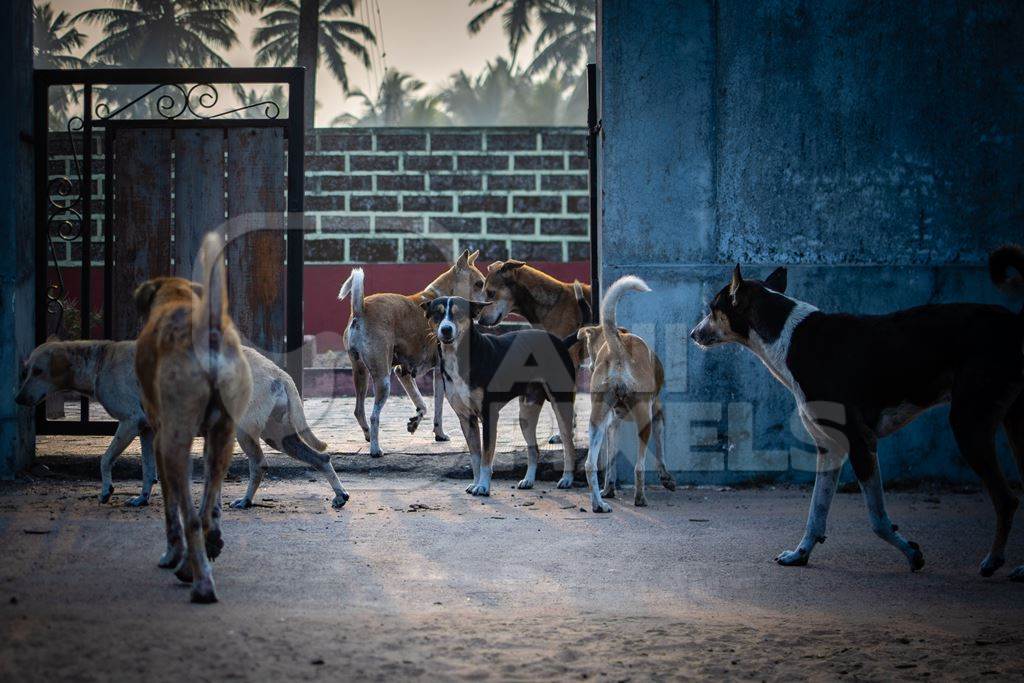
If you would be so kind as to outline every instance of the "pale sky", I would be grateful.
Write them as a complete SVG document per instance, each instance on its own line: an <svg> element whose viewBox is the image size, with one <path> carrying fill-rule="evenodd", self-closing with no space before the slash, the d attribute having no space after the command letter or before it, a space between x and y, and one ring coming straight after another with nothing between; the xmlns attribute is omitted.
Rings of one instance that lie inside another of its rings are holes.
<svg viewBox="0 0 1024 683"><path fill-rule="evenodd" d="M388 68L410 73L433 89L444 83L451 74L461 69L474 74L482 70L487 61L508 53L507 42L502 32L500 14L493 17L477 35L470 36L466 27L470 19L487 5L469 6L468 0L376 0L364 0L357 11L356 20L363 21L363 13L379 5L384 38L377 32L378 45L386 54L383 59ZM316 114L316 126L328 126L333 118L342 113L361 114L361 107L355 98L346 102L339 85L324 67L318 73L317 98L321 105ZM235 29L241 44L221 55L233 66L254 66L254 51L250 45L252 32L260 24L257 16L241 14ZM380 50L375 55L373 76L356 59L346 59L351 86L375 95L381 72ZM50 0L55 10L66 10L73 14L85 9L118 4L109 0ZM103 37L100 24L80 24L78 28L88 36L86 50ZM520 48L520 62L526 61L533 51L532 40Z"/></svg>

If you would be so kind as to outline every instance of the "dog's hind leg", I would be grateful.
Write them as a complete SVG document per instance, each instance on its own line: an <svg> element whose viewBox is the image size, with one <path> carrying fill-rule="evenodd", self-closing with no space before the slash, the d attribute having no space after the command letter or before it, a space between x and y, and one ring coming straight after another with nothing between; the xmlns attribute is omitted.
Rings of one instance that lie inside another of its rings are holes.
<svg viewBox="0 0 1024 683"><path fill-rule="evenodd" d="M879 537L902 552L909 562L911 571L918 571L924 567L924 557L918 544L906 540L898 531L898 527L890 520L885 507L883 486L877 458L877 453L871 450L869 457L874 459L874 467L871 475L865 479L860 479L859 482L870 518L872 530ZM851 451L861 447L851 444Z"/></svg>
<svg viewBox="0 0 1024 683"><path fill-rule="evenodd" d="M543 403L532 401L523 396L519 402L519 424L527 449L527 468L525 476L516 486L520 489L531 489L535 484L539 455L536 431L539 418Z"/></svg>
<svg viewBox="0 0 1024 683"><path fill-rule="evenodd" d="M593 513L604 513L609 512L613 509L602 500L598 479L598 468L602 449L605 445L605 437L610 424L615 418L614 411L602 401L599 395L592 395L592 410L589 433L589 449L586 464L586 473L591 492L591 501Z"/></svg>
<svg viewBox="0 0 1024 683"><path fill-rule="evenodd" d="M119 422L115 434L103 455L100 464L102 484L100 499L100 503L108 503L113 492L112 481L112 466L114 461L127 447L139 433L136 420L127 419Z"/></svg>
<svg viewBox="0 0 1024 683"><path fill-rule="evenodd" d="M1015 458L1018 469L1018 476L1024 485L1024 394L1020 394L1004 419L1004 425L1010 446ZM1024 582L1024 563L1014 569L1010 576L1011 580Z"/></svg>
<svg viewBox="0 0 1024 683"><path fill-rule="evenodd" d="M998 402L991 398L982 398L991 395L990 391L994 382L988 382L982 373L971 373L967 376L967 370L962 370L955 383L950 412L950 422L961 453L981 480L993 504L996 515L996 532L990 552L983 560L980 566L982 576L989 577L1005 563L1005 549L1018 503L1007 482L1000 467L995 446L995 434L998 423L1005 415L998 410Z"/></svg>
<svg viewBox="0 0 1024 683"><path fill-rule="evenodd" d="M483 414L480 421L482 438L480 463L475 484L469 492L473 495L482 496L489 496L495 454L498 416L499 407L485 404L483 408Z"/></svg>
<svg viewBox="0 0 1024 683"><path fill-rule="evenodd" d="M154 451L154 435L152 430L147 427L140 430L141 453L143 476L143 481L140 495L126 502L126 506L139 507L148 505L153 486L156 480L156 459Z"/></svg>
<svg viewBox="0 0 1024 683"><path fill-rule="evenodd" d="M354 415L363 432L365 439L368 443L371 439L370 428L367 422L365 414L365 401L368 389L368 372L357 354L350 352L349 354L351 363L355 393L355 404Z"/></svg>
<svg viewBox="0 0 1024 683"><path fill-rule="evenodd" d="M395 372L400 382L406 393L412 401L416 411L415 415L408 420L407 429L410 434L415 433L426 412L426 407L425 403L414 378L410 373L400 366L396 366Z"/></svg>
<svg viewBox="0 0 1024 683"><path fill-rule="evenodd" d="M249 479L246 492L243 497L237 499L230 503L230 507L236 509L247 509L251 508L254 500L255 494L261 483L267 467L264 452L256 439L239 429L236 433L237 441L248 459Z"/></svg>
<svg viewBox="0 0 1024 683"><path fill-rule="evenodd" d="M189 552L193 557L193 578L191 590L192 602L204 603L217 602L210 562L218 557L224 545L221 532L221 486L231 460L233 440L235 432L233 421L225 416L221 416L208 428L204 448L204 488L198 516L201 522L202 537L192 533L192 526L189 527Z"/></svg>
<svg viewBox="0 0 1024 683"><path fill-rule="evenodd" d="M383 454L379 444L380 416L382 410L390 394L391 386L391 382L390 373L386 371L380 376L374 376L374 402L370 420L370 446L369 455L372 457L381 457Z"/></svg>
<svg viewBox="0 0 1024 683"><path fill-rule="evenodd" d="M640 401L633 407L633 416L638 432L638 450L636 462L634 469L635 487L634 506L647 506L645 491L646 453L652 430L651 410L652 406L648 403Z"/></svg>
<svg viewBox="0 0 1024 683"><path fill-rule="evenodd" d="M283 438L281 442L281 448L288 455L311 466L322 474L334 491L335 497L332 502L332 507L337 508L343 507L350 497L342 485L331 463L331 459L328 454L315 451L306 444L294 433Z"/></svg>
<svg viewBox="0 0 1024 683"><path fill-rule="evenodd" d="M660 481L663 487L671 491L676 491L676 483L674 478L668 470L664 457L664 412L660 400L656 398L653 404L654 416L652 422L652 439L654 440L656 469L658 469Z"/></svg>
<svg viewBox="0 0 1024 683"><path fill-rule="evenodd" d="M607 429L600 460L602 470L604 474L604 485L602 489L602 498L614 499L616 495L617 476L618 444L618 430L621 420L613 418Z"/></svg>
<svg viewBox="0 0 1024 683"><path fill-rule="evenodd" d="M433 393L434 407L433 430L435 441L445 442L451 439L444 431L443 426L444 388L443 371L439 366L433 370Z"/></svg>
<svg viewBox="0 0 1024 683"><path fill-rule="evenodd" d="M171 485L169 474L172 469L166 463L167 455L162 446L158 434L155 441L155 457L163 502L165 519L166 548L157 565L162 568L171 569L178 567L185 558L185 548L180 507L177 497L177 487Z"/></svg>

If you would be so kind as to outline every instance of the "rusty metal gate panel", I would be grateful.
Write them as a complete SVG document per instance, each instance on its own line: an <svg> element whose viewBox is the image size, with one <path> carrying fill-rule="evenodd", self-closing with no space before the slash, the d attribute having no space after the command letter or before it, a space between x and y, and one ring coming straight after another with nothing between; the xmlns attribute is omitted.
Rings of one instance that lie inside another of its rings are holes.
<svg viewBox="0 0 1024 683"><path fill-rule="evenodd" d="M179 129L174 131L174 275L188 279L196 279L196 261L203 234L223 226L226 213L225 188L225 148L224 131L216 129Z"/></svg>
<svg viewBox="0 0 1024 683"><path fill-rule="evenodd" d="M283 360L285 333L285 244L283 226L285 214L285 167L284 140L281 130L266 128L236 128L227 131L228 176L231 180L227 197L228 219L228 235L227 262L229 299L233 318L246 343L260 350L280 364Z"/></svg>
<svg viewBox="0 0 1024 683"><path fill-rule="evenodd" d="M113 139L114 171L113 187L114 223L110 228L113 238L113 263L111 286L119 295L113 298L112 323L112 338L119 340L132 339L138 335L142 322L130 295L138 285L158 273L171 273L171 190L172 132L167 129L138 128L123 131Z"/></svg>

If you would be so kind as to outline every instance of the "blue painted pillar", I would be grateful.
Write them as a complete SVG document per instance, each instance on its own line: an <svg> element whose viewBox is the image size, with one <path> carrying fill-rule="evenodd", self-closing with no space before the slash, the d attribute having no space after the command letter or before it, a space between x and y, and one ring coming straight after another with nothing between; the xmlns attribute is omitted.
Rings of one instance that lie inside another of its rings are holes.
<svg viewBox="0 0 1024 683"><path fill-rule="evenodd" d="M31 22L32 4L30 0L9 0L0 4L0 72L6 74L8 104L0 108L0 249L0 279L2 283L2 301L0 305L0 478L9 479L27 467L34 456L35 435L30 410L15 404L14 399L20 375L20 365L34 345L34 241L32 115L32 79Z"/></svg>

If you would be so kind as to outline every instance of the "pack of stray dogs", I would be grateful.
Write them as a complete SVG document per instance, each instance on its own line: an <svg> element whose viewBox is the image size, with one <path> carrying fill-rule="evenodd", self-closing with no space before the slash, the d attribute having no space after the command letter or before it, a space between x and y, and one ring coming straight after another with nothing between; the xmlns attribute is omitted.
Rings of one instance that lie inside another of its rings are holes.
<svg viewBox="0 0 1024 683"><path fill-rule="evenodd" d="M633 504L645 506L646 451L651 444L661 485L673 491L676 484L665 462L664 368L648 341L616 324L616 308L623 295L652 291L641 278L626 275L607 287L595 325L589 285L562 282L520 260L496 261L483 273L474 265L479 253L463 252L452 266L415 295L382 293L364 296L364 272L356 267L341 287L338 300L351 299L351 318L344 334L356 391L355 417L375 457L381 457L380 420L394 373L416 408L406 427L415 433L428 410L414 378L422 372L434 373L433 436L448 441L441 416L445 398L457 416L472 465L471 496L490 495L499 415L515 399L529 462L518 489L533 488L538 467L537 424L544 403L551 403L564 456L559 488L571 488L576 461L573 433L578 374L583 363L590 362L591 413L585 471L593 512L611 512L607 500L615 496L613 444L620 424L632 420L638 435ZM738 265L689 336L701 350L731 342L747 347L794 396L800 419L817 447L817 468L805 533L796 548L777 555L780 566L806 566L815 546L825 541L827 519L843 465L848 458L864 496L873 532L903 554L913 572L925 566L921 546L905 538L886 512L876 444L934 406L950 404L950 426L963 457L980 478L996 512L996 534L979 572L987 578L1006 563L1005 548L1018 502L999 464L994 437L1001 425L1024 477L1024 312L982 304L933 304L882 315L826 313L787 294L787 270L780 267L763 280L746 278ZM311 431L293 380L273 362L242 343L229 314L222 237L211 232L201 244L201 282L162 276L141 284L133 296L145 323L136 341L48 342L33 350L17 401L33 406L55 392L73 391L96 399L119 424L101 463L101 503L112 498L112 463L137 436L142 443L143 489L128 505L147 505L154 482L159 480L165 511L166 549L158 563L190 585L193 602L217 601L210 562L223 550L220 491L236 439L248 458L250 478L244 496L230 503L233 508L251 508L266 465L260 441L318 470L334 491L332 506L342 508L349 499L321 440ZM1024 248L1008 244L989 255L992 283L1007 290L1024 289ZM190 497L191 445L196 434L204 437L204 487L198 511ZM494 335L492 328L512 313L525 318L532 327ZM363 404L372 383L374 405L368 422ZM1023 564L1010 573L1013 580L1024 581Z"/></svg>

